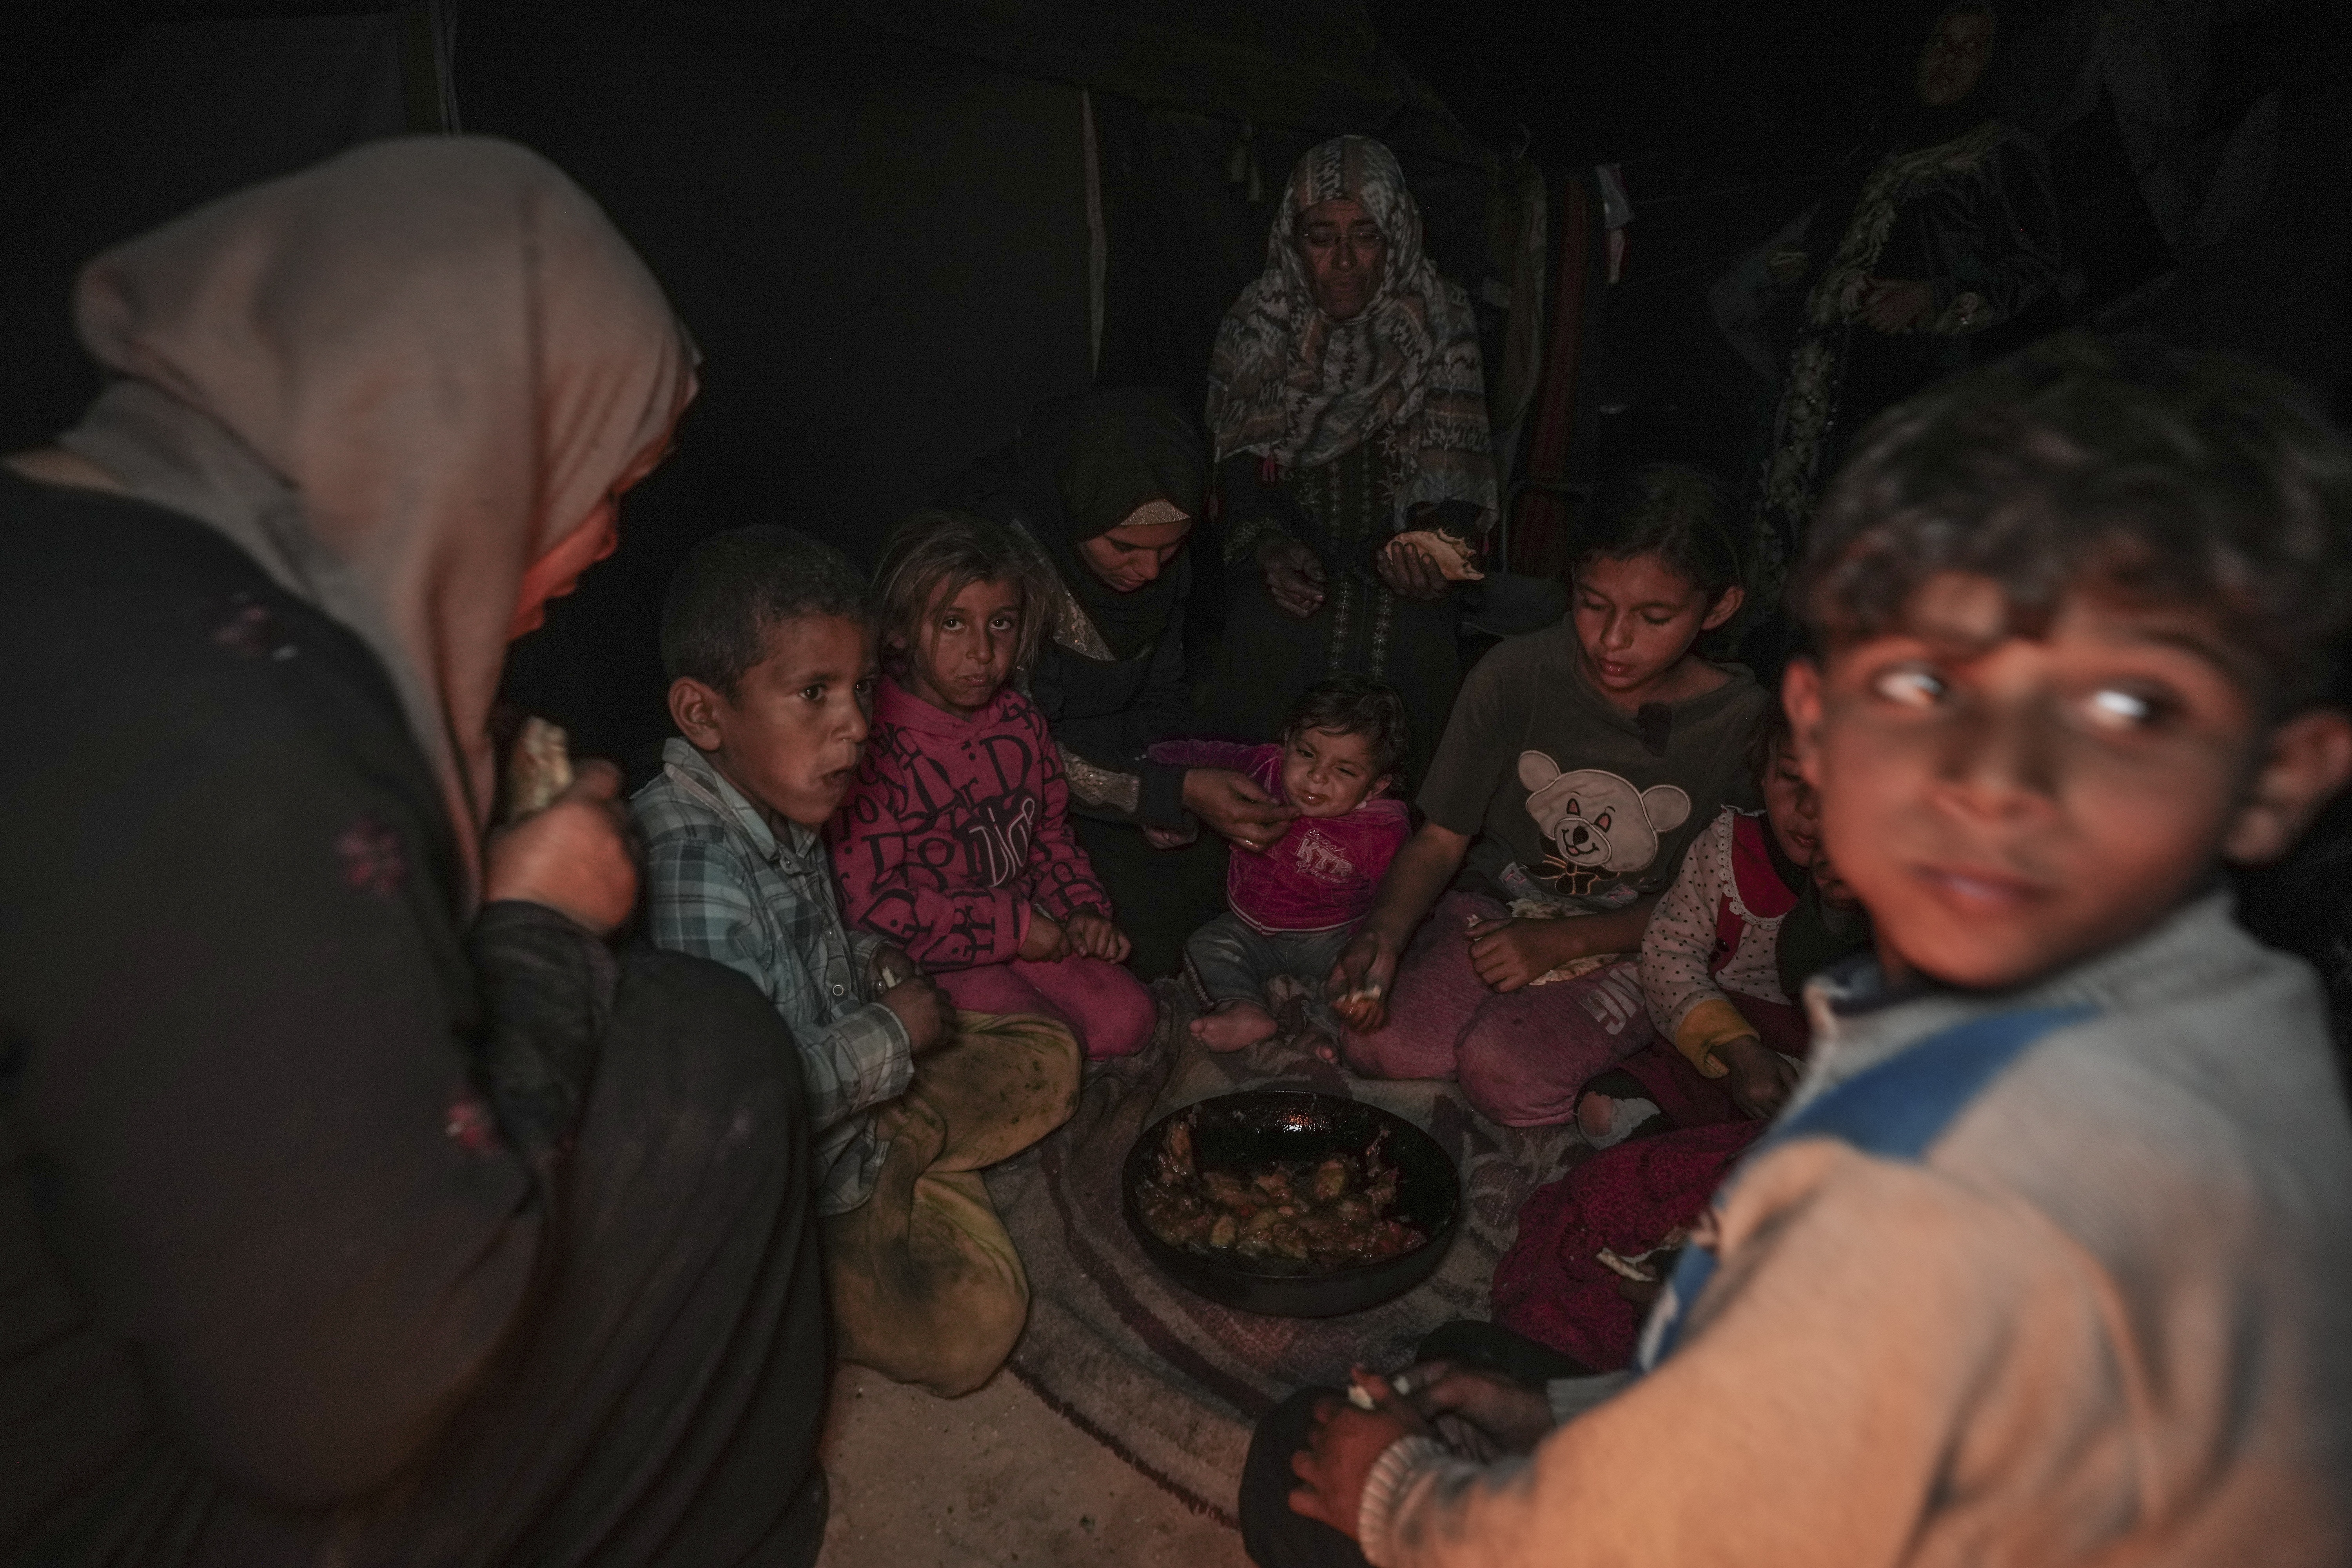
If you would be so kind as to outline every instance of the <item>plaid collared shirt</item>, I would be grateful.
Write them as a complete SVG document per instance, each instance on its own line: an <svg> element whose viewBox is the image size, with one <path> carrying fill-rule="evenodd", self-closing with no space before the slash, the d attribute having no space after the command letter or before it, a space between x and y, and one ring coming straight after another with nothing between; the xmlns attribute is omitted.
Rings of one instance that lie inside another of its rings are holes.
<svg viewBox="0 0 2352 1568"><path fill-rule="evenodd" d="M717 961L750 977L776 1006L798 1047L815 1133L814 1169L819 1213L835 1214L856 1208L869 1197L887 1144L874 1131L872 1108L902 1093L913 1072L910 1041L894 1012L870 998L871 963L884 939L846 931L840 917L829 858L818 834L793 823L782 843L760 812L691 745L675 737L664 746L664 773L633 797L632 806L649 843L650 937L658 946Z"/></svg>

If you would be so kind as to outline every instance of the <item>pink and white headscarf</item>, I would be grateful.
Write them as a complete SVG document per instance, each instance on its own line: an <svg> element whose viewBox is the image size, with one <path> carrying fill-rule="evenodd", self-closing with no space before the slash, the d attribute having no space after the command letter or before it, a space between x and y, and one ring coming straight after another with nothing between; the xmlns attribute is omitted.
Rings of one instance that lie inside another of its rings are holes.
<svg viewBox="0 0 2352 1568"><path fill-rule="evenodd" d="M471 889L494 783L488 726L522 577L664 440L696 389L696 352L651 273L588 195L537 153L486 137L417 137L370 142L304 171L226 195L97 257L79 274L74 306L81 342L114 379L60 443L106 471L132 494L197 518L232 539L286 588L352 629L384 662L417 742L439 778Z"/></svg>

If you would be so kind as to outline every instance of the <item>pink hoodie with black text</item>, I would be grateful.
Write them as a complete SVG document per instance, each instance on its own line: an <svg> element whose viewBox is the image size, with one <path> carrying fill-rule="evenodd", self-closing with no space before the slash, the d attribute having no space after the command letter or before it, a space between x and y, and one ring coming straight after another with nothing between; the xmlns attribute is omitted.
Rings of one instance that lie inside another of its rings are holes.
<svg viewBox="0 0 2352 1568"><path fill-rule="evenodd" d="M1067 823L1067 791L1061 762L1042 714L1010 685L970 720L938 709L885 679L877 689L871 731L852 790L826 832L849 923L888 937L927 969L957 969L1013 961L1027 933L1033 904L1058 921L1083 909L1108 915L1112 905Z"/></svg>

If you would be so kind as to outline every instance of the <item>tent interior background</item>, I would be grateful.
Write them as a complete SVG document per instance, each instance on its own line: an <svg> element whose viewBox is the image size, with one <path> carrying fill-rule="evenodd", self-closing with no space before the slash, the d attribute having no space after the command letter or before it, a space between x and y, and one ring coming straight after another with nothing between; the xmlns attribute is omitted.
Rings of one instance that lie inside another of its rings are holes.
<svg viewBox="0 0 2352 1568"><path fill-rule="evenodd" d="M1439 265L1477 304L1501 458L1514 488L1512 564L1555 571L1559 528L1603 465L1675 451L1736 462L1751 435L1758 384L1713 327L1705 289L1727 261L1814 200L1856 123L1884 5L1530 5L1481 0L1439 9L1399 0L34 0L0 26L0 450L39 442L71 419L98 385L67 320L69 279L87 256L201 201L377 135L454 127L509 136L545 151L595 195L659 275L705 353L705 387L671 459L626 505L622 552L515 651L509 691L643 775L667 731L654 635L660 587L694 539L746 520L791 522L871 560L882 531L968 460L1009 440L1031 405L1091 384L1167 384L1197 407L1216 320L1261 264L1271 204L1297 153L1340 130L1382 135L1407 165ZM2164 297L2138 312L2179 337L2251 351L2345 396L2346 293L2352 261L2352 118L2324 61L2352 54L2343 7L2319 0L2253 0L2216 36L2211 116L2233 115L2273 87L2286 97L2278 153L2255 209L2226 244L2168 271ZM1201 572L1197 634L1219 619L1220 573ZM2057 0L2003 6L2014 36L2057 10Z"/></svg>
<svg viewBox="0 0 2352 1568"><path fill-rule="evenodd" d="M671 460L627 500L621 551L514 651L508 693L643 778L667 731L655 633L662 585L697 538L749 520L803 526L870 563L883 530L967 461L1009 440L1034 403L1094 384L1166 384L1197 407L1215 322L1262 262L1270 205L1298 151L1341 130L1389 139L1415 184L1439 267L1479 303L1493 414L1513 489L1511 563L1537 574L1558 567L1560 529L1604 467L1669 453L1734 461L1750 439L1759 384L1714 328L1706 290L1730 260L1814 200L1857 124L1864 23L1886 0L1761 4L1355 0L14 0L0 22L0 452L39 443L72 420L99 385L67 316L70 279L87 257L205 200L380 135L456 127L517 138L550 154L598 198L657 273L705 352L704 387ZM2215 46L2208 131L2224 133L2268 93L2278 93L2276 154L2243 221L2200 255L2154 258L2154 272L2045 316L2145 322L2183 340L2247 352L2307 379L2352 413L2346 321L2352 267L2352 114L2340 80L2352 16L2343 0L2236 0ZM2249 924L2321 965L2343 1029L2352 1011L2352 798L2345 801L2287 867L2241 886ZM940 1420L927 1402L870 1433L902 1474L901 1444ZM1219 573L1202 574L1203 632L1213 628ZM2026 0L2021 27L2061 0Z"/></svg>
<svg viewBox="0 0 2352 1568"><path fill-rule="evenodd" d="M0 450L38 442L71 420L99 383L71 335L66 300L75 268L90 254L201 201L375 136L447 126L511 137L544 151L595 195L660 278L705 353L704 385L670 462L629 499L622 552L516 652L509 691L572 727L579 746L646 769L667 727L654 635L662 584L695 538L742 521L778 521L810 530L870 563L883 530L971 459L1010 440L1034 403L1103 383L1171 384L1197 405L1215 321L1263 258L1266 211L1297 153L1338 127L1377 128L1409 162L1447 273L1483 277L1486 194L1494 162L1382 48L1353 0L1263 7L1210 5L970 6L866 0L840 5L470 2L389 8L185 5L117 33L85 28L16 57L20 79L48 64L0 147L0 354L13 370L0 409Z"/></svg>

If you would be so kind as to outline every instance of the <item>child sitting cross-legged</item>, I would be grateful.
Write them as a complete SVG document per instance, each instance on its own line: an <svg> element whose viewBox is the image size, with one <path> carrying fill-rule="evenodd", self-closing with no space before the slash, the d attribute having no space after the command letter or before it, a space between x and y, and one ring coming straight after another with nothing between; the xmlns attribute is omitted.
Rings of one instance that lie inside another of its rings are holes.
<svg viewBox="0 0 2352 1568"><path fill-rule="evenodd" d="M1251 1540L1264 1568L1362 1557L1382 1568L1590 1563L2332 1565L2352 1561L2352 1131L2315 976L2235 924L2222 864L2278 857L2352 773L2352 716L2321 702L2352 613L2352 449L2292 387L2233 362L2070 336L1946 383L1875 421L1822 504L1795 594L1819 656L1792 662L1783 687L1804 774L1819 789L1823 844L1871 915L1874 951L1811 982L1813 1050L1792 1098L1702 1215L1623 1373L1531 1388L1433 1366L1394 1384L1365 1373L1366 1411L1328 1394L1293 1405L1288 1505L1244 1495L1242 1514L1313 1527ZM1517 1453L1486 1460L1449 1448L1432 1418L1458 1409Z"/></svg>
<svg viewBox="0 0 2352 1568"><path fill-rule="evenodd" d="M1014 683L1034 659L1057 589L1046 562L1001 523L952 510L922 510L894 529L876 574L885 678L876 692L873 730L848 798L827 832L849 921L900 945L934 975L960 1008L992 1014L1044 1016L1068 1025L1089 1059L1130 1054L1150 1038L1157 1007L1142 984L1120 965L1130 947L1067 817L1068 792L1060 758L1043 717Z"/></svg>
<svg viewBox="0 0 2352 1568"><path fill-rule="evenodd" d="M1578 536L1569 616L1559 626L1507 639L1479 660L1464 684L1417 799L1427 819L1401 851L1326 981L1347 1067L1368 1078L1456 1079L1472 1107L1505 1126L1544 1126L1569 1121L1583 1084L1649 1039L1638 956L1651 909L1673 881L1686 848L1727 802L1747 804L1752 793L1742 749L1769 698L1745 668L1706 658L1706 634L1727 626L1743 604L1742 564L1729 493L1700 469L1662 462L1621 474L1606 484Z"/></svg>
<svg viewBox="0 0 2352 1568"><path fill-rule="evenodd" d="M843 1358L951 1396L979 1386L1008 1354L1027 1313L1026 1273L982 1184L980 1170L1021 1151L1067 1119L1076 1103L1080 1056L1067 1027L1044 1017L957 1015L901 948L844 927L820 832L850 788L867 734L876 643L864 584L841 552L787 529L754 526L719 534L697 545L668 588L663 606L662 647L678 737L666 743L663 772L632 800L647 841L650 936L659 946L711 959L749 976L790 1026L812 1110L816 1185L835 1349Z"/></svg>
<svg viewBox="0 0 2352 1568"><path fill-rule="evenodd" d="M1260 853L1235 853L1228 863L1228 911L1199 928L1185 944L1188 969L1212 1010L1190 1027L1213 1051L1236 1050L1274 1035L1278 1025L1267 1006L1269 984L1286 980L1311 1048L1331 1060L1335 1048L1319 987L1371 900L1389 863L1411 832L1407 809L1386 793L1410 745L1402 700L1392 688L1351 675L1312 686L1292 705L1278 744L1250 746L1207 741L1167 742L1150 747L1150 760L1177 765L1230 769L1246 775L1279 803L1297 809L1280 839Z"/></svg>

